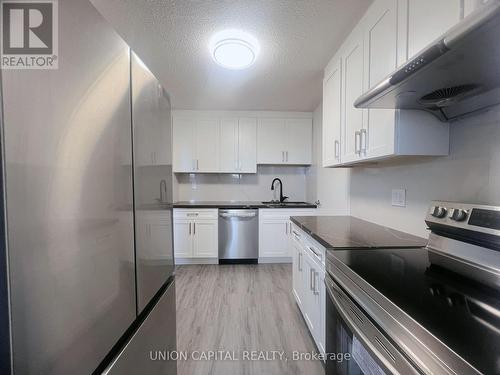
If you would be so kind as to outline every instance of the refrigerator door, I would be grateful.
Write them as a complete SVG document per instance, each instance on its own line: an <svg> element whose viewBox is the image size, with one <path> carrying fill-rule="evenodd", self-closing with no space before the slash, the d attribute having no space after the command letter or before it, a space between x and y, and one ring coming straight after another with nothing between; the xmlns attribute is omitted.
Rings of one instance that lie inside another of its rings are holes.
<svg viewBox="0 0 500 375"><path fill-rule="evenodd" d="M172 189L171 135L170 104L168 97L155 77L133 52L131 58L132 94L132 109L134 136L134 181L137 281L137 306L139 314L159 289L173 273L174 267L173 254Z"/></svg>
<svg viewBox="0 0 500 375"><path fill-rule="evenodd" d="M136 317L134 273L130 96L130 60L128 47L87 0L59 0L59 70L4 70L2 74L4 121L3 127L6 176L6 197L12 330L13 364L15 374L90 374Z"/></svg>
<svg viewBox="0 0 500 375"><path fill-rule="evenodd" d="M163 375L175 375L177 371L175 360L168 360L168 354L176 350L175 282L171 282L158 301L134 334L124 348L110 365L103 373L103 375L133 375L140 374Z"/></svg>

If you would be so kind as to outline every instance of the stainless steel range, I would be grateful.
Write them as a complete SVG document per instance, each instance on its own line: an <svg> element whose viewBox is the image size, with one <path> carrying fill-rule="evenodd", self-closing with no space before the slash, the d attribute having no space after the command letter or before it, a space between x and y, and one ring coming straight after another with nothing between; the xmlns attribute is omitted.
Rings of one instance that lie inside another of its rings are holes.
<svg viewBox="0 0 500 375"><path fill-rule="evenodd" d="M327 361L326 374L500 374L500 207L434 201L425 218L431 232L427 247L410 249L375 249L330 251L327 255L327 279L326 351L332 353L351 353L353 360L343 362Z"/></svg>

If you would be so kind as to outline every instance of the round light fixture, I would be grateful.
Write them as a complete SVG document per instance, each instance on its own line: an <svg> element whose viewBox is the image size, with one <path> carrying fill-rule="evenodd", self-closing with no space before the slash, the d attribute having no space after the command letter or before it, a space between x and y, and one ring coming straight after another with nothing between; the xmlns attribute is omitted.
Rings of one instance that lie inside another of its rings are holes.
<svg viewBox="0 0 500 375"><path fill-rule="evenodd" d="M239 30L225 30L215 34L210 41L210 52L215 62L221 66L230 69L238 70L247 68L253 64L256 60L260 51L260 48L257 40L249 34Z"/></svg>

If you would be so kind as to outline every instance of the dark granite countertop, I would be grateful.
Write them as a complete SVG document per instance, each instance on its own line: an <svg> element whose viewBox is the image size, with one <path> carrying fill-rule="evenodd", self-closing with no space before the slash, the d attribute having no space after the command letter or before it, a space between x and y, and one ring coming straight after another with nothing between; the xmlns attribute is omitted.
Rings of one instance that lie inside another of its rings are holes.
<svg viewBox="0 0 500 375"><path fill-rule="evenodd" d="M292 217L290 220L298 226L326 248L335 250L359 248L413 248L426 246L428 240L350 216L305 216L303 217Z"/></svg>
<svg viewBox="0 0 500 375"><path fill-rule="evenodd" d="M227 209L232 208L236 209L241 208L295 208L293 209L302 208L316 208L316 205L305 202L289 203L285 205L279 205L260 202L252 201L180 201L174 203L173 206L175 208L225 208Z"/></svg>
<svg viewBox="0 0 500 375"><path fill-rule="evenodd" d="M136 207L138 211L148 211L167 210L172 210L173 207L171 203L158 203L160 202L156 203L141 204Z"/></svg>

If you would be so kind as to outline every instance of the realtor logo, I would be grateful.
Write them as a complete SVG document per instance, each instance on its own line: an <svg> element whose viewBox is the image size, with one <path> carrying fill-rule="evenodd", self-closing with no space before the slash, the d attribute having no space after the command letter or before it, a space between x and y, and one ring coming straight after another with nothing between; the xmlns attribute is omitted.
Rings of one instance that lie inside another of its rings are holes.
<svg viewBox="0 0 500 375"><path fill-rule="evenodd" d="M1 13L0 17L2 25L1 30L1 69L58 69L58 23L57 0L1 0Z"/></svg>

